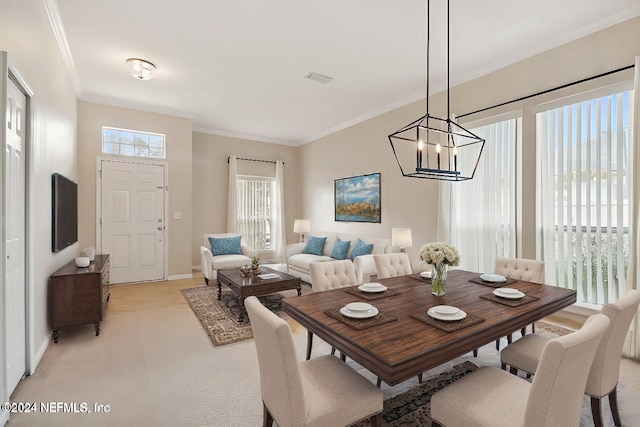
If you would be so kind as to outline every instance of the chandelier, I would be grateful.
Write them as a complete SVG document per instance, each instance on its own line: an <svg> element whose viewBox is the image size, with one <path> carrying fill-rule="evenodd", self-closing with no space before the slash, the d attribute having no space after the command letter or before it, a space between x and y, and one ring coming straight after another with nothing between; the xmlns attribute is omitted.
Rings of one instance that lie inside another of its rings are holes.
<svg viewBox="0 0 640 427"><path fill-rule="evenodd" d="M429 106L430 48L430 0L426 2L426 114L388 136L393 152L402 174L407 177L452 181L462 181L472 179L478 164L484 145L485 140L479 137L458 124L453 118L450 110L449 77L450 66L449 55L449 0L447 0L446 20L447 60L447 117L437 117L430 114Z"/></svg>

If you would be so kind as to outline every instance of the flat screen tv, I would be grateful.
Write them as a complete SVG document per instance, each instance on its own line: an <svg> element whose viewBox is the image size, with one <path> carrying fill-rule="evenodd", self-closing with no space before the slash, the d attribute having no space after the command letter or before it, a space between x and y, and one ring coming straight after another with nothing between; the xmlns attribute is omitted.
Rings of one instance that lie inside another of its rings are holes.
<svg viewBox="0 0 640 427"><path fill-rule="evenodd" d="M57 252L76 242L78 238L77 230L78 216L78 206L77 201L78 197L77 184L69 179L58 173L52 174L52 251Z"/></svg>

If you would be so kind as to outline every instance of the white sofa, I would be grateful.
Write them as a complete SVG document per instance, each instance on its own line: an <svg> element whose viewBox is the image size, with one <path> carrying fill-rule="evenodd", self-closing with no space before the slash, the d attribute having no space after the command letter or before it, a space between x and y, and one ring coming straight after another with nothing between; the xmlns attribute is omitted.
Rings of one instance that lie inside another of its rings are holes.
<svg viewBox="0 0 640 427"><path fill-rule="evenodd" d="M348 240L351 241L346 260L349 259L352 249L358 238L367 244L373 243L373 248L371 254L358 256L353 261L356 268L356 277L358 283L363 283L369 281L371 275L376 274L376 268L373 256L375 254L392 253L391 239L384 238L337 233L316 231L309 234L309 236L323 237L327 237L325 245L323 249L323 255L304 254L303 251L306 243L300 243L290 244L286 246L287 264L287 270L289 274L299 277L304 281L311 283L310 270L310 264L314 262L321 262L335 260L330 257L337 237L344 241Z"/></svg>
<svg viewBox="0 0 640 427"><path fill-rule="evenodd" d="M209 285L209 280L213 281L215 286L217 279L217 270L228 268L237 268L247 264L251 264L251 252L248 247L241 245L242 255L238 254L228 255L221 255L213 256L210 247L209 237L219 238L232 237L238 236L240 234L228 233L222 234L205 234L203 239L204 245L200 247L201 259L201 269L205 279L205 283Z"/></svg>

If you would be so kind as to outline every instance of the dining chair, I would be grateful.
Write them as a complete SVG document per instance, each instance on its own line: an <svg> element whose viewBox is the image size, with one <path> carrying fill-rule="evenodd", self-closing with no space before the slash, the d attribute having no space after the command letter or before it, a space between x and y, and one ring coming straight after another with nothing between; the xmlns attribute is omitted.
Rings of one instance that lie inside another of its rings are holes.
<svg viewBox="0 0 640 427"><path fill-rule="evenodd" d="M346 426L362 420L369 419L372 426L382 426L383 392L346 364L334 356L326 355L302 362L297 362L294 340L289 324L261 304L257 297L252 296L245 299L245 306L249 316L255 341L259 367L261 392L263 404L263 427L272 426L274 419L279 427L294 426Z"/></svg>
<svg viewBox="0 0 640 427"><path fill-rule="evenodd" d="M546 343L541 355L538 372L531 383L525 379L510 374L495 367L483 367L454 382L434 394L431 400L431 414L435 425L451 427L488 426L495 427L542 426L579 426L584 389L590 368L599 344L609 324L609 318L601 313L589 317L581 329L573 333L555 338Z"/></svg>
<svg viewBox="0 0 640 427"><path fill-rule="evenodd" d="M406 253L392 253L386 254L374 255L374 260L376 267L376 274L379 279L383 279L403 275L411 274L412 270L409 258Z"/></svg>
<svg viewBox="0 0 640 427"><path fill-rule="evenodd" d="M337 261L315 262L310 264L311 285L314 292L317 292L357 285L356 273L354 263L349 260L335 260ZM307 339L307 345L306 360L310 359L313 341L313 333L308 330ZM332 348L331 354L335 354L335 348ZM342 360L346 360L344 356L341 356Z"/></svg>
<svg viewBox="0 0 640 427"><path fill-rule="evenodd" d="M620 426L621 422L617 402L617 385L619 377L621 355L624 343L630 324L640 305L640 290L629 290L618 301L604 305L600 311L610 319L610 326L604 335L594 359L589 375L584 393L590 397L593 420L596 427L602 426L601 401L603 397L608 396L612 414L616 426ZM509 365L511 373L516 374L519 369L529 374L535 374L537 370L542 351L549 338L536 334L530 334L506 347L501 353L502 369Z"/></svg>
<svg viewBox="0 0 640 427"><path fill-rule="evenodd" d="M497 257L495 264L495 273L511 279L522 280L542 284L544 283L544 269L545 265L544 261L519 258L511 258ZM512 333L507 335L507 341L510 345L512 341ZM496 350L500 350L500 339L496 340ZM526 327L521 329L521 335L524 336L526 332ZM535 332L535 327L532 323L532 332Z"/></svg>

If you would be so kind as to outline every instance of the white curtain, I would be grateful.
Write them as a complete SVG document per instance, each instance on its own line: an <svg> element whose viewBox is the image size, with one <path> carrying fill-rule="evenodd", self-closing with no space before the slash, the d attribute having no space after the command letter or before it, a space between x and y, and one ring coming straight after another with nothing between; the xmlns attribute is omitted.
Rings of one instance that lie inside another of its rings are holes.
<svg viewBox="0 0 640 427"><path fill-rule="evenodd" d="M640 251L638 246L640 243L640 196L638 193L640 190L640 148L640 56L636 56L635 61L634 88L634 100L631 110L631 116L633 121L631 138L630 151L631 166L630 171L631 216L629 225L630 253L628 272L627 279L628 288L637 289L640 287ZM629 346L625 346L624 354L640 361L640 314L637 314L632 326L631 342Z"/></svg>
<svg viewBox="0 0 640 427"><path fill-rule="evenodd" d="M461 261L460 268L471 271L486 272L494 272L496 256L516 257L516 167L517 129L518 119L513 118L475 128L465 125L472 132L486 140L474 178L468 181L448 183L442 183L440 187L440 201L441 213L438 224L438 239L451 242L461 253ZM470 159L459 159L459 162L476 162L475 158ZM451 215L445 214L448 209Z"/></svg>
<svg viewBox="0 0 640 427"><path fill-rule="evenodd" d="M285 262L285 251L286 239L284 191L283 162L279 160L276 163L276 174L275 197L275 207L274 238L274 246L275 256L278 262Z"/></svg>
<svg viewBox="0 0 640 427"><path fill-rule="evenodd" d="M229 174L228 193L227 216L227 232L232 233L238 232L237 217L237 159L235 155L229 156Z"/></svg>

